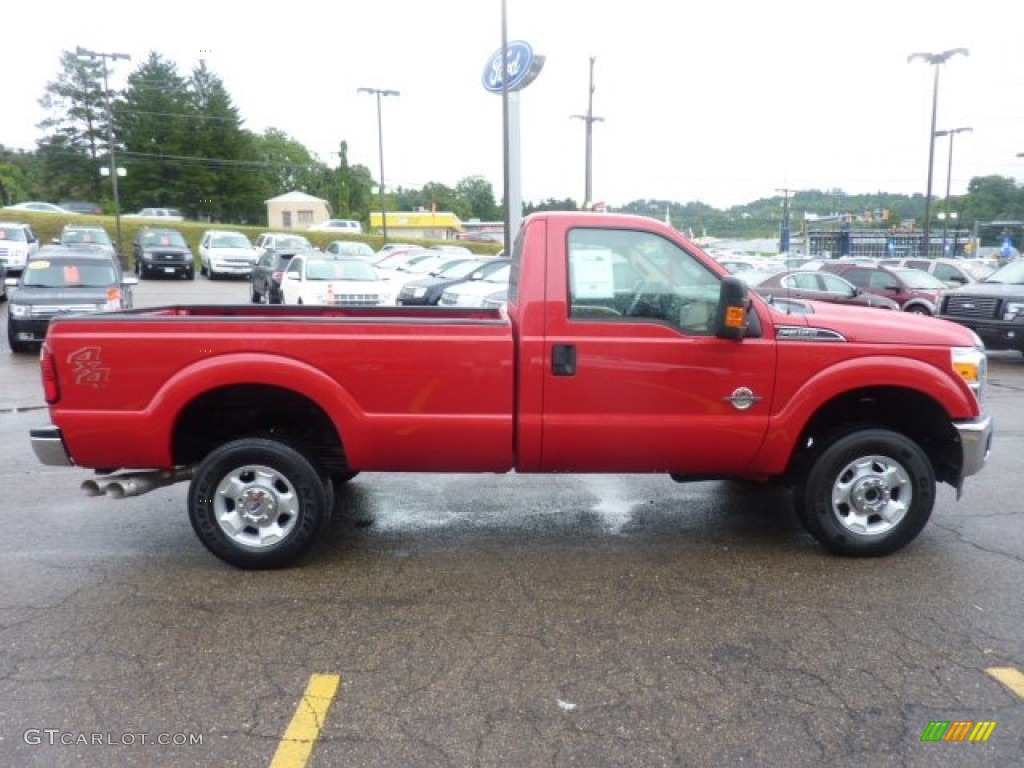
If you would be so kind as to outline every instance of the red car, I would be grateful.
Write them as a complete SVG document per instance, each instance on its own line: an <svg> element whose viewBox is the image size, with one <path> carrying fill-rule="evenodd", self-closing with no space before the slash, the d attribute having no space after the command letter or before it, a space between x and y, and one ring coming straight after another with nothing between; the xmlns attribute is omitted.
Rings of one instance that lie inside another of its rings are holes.
<svg viewBox="0 0 1024 768"><path fill-rule="evenodd" d="M932 316L936 313L941 294L948 286L936 277L918 269L836 261L823 263L820 269L840 276L865 292L889 298L897 302L903 311Z"/></svg>
<svg viewBox="0 0 1024 768"><path fill-rule="evenodd" d="M748 283L753 290L766 299L798 299L894 310L899 310L900 306L897 302L885 296L863 291L842 277L825 271L813 270L794 270L776 273L753 284Z"/></svg>

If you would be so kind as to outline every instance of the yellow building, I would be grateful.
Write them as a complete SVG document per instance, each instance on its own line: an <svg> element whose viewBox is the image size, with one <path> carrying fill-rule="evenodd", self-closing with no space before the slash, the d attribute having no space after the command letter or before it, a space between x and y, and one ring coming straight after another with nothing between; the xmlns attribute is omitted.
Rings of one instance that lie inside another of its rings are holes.
<svg viewBox="0 0 1024 768"><path fill-rule="evenodd" d="M454 240L463 228L462 222L454 213L448 212L415 211L411 212L389 211L385 214L389 238L398 239L402 238L440 240ZM381 231L383 224L381 212L370 212L370 228L375 231Z"/></svg>

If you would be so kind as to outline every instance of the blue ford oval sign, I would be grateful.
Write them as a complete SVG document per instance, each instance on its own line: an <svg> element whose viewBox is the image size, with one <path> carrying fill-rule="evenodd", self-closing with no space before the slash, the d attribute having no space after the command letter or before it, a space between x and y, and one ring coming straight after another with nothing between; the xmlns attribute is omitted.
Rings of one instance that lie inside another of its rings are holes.
<svg viewBox="0 0 1024 768"><path fill-rule="evenodd" d="M523 89L537 77L544 63L544 57L535 55L530 44L524 41L510 41L507 45L507 90L512 91ZM482 79L484 88L489 92L500 94L502 89L503 49L499 48L488 60Z"/></svg>

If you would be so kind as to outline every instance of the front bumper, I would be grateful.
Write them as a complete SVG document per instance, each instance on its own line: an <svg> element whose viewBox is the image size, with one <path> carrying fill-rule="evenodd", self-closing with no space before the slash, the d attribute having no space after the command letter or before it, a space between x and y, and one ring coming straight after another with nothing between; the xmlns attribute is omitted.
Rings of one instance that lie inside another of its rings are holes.
<svg viewBox="0 0 1024 768"><path fill-rule="evenodd" d="M16 341L25 342L42 342L45 338L51 317L37 318L28 317L24 318L15 318L8 315L8 328L10 337Z"/></svg>
<svg viewBox="0 0 1024 768"><path fill-rule="evenodd" d="M990 416L982 416L975 420L955 423L954 426L957 430L960 438L962 459L961 464L960 482L958 486L958 492L964 478L975 474L981 470L986 462L991 450L991 444L994 432L994 422Z"/></svg>
<svg viewBox="0 0 1024 768"><path fill-rule="evenodd" d="M60 429L55 426L49 425L44 427L30 429L30 439L33 451L41 463L52 466L73 466L73 462L64 443Z"/></svg>

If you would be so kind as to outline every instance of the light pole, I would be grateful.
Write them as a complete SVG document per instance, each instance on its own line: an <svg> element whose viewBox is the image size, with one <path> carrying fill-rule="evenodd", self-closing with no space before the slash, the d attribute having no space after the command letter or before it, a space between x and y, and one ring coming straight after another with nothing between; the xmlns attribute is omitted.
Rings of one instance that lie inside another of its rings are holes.
<svg viewBox="0 0 1024 768"><path fill-rule="evenodd" d="M790 246L790 222L788 196L792 190L785 188L777 188L776 192L782 191L784 194L783 217L780 229L780 237L779 250L781 254L788 254Z"/></svg>
<svg viewBox="0 0 1024 768"><path fill-rule="evenodd" d="M596 57L591 56L589 60L590 70L587 114L583 115L572 115L570 119L579 119L584 120L586 125L585 138L585 185L584 208L589 208L592 202L592 127L594 122L604 121L602 117L593 116L594 71L594 65Z"/></svg>
<svg viewBox="0 0 1024 768"><path fill-rule="evenodd" d="M940 65L956 54L969 55L968 48L956 48L937 53L915 53L908 56L908 62L918 59L922 59L927 63L935 66L933 88L931 121L929 139L929 153L924 221L923 225L924 233L923 255L928 257L930 248L930 210L933 175L934 147L934 142L936 130L937 103Z"/></svg>
<svg viewBox="0 0 1024 768"><path fill-rule="evenodd" d="M384 166L381 98L388 96L399 96L400 92L396 90L383 89L366 87L360 87L357 92L376 95L379 150L380 172L379 196L382 220L382 230L384 241L387 242L387 232L386 213L384 203Z"/></svg>
<svg viewBox="0 0 1024 768"><path fill-rule="evenodd" d="M116 228L116 240L118 252L120 255L123 243L121 224L121 217L113 132L113 118L109 94L107 61L125 60L129 62L131 58L129 54L100 52L92 51L78 46L75 53L78 58L103 59L103 75L104 97L107 114L107 132L109 163L109 170L111 179Z"/></svg>
<svg viewBox="0 0 1024 768"><path fill-rule="evenodd" d="M972 127L959 127L954 129L938 131L933 134L937 137L944 136L949 136L948 164L947 171L947 179L944 208L944 214L942 244L943 252L945 251L948 225L950 217L949 205L954 137L957 133L968 132L972 132ZM956 256L956 235L954 229L954 244L952 250L952 255Z"/></svg>

